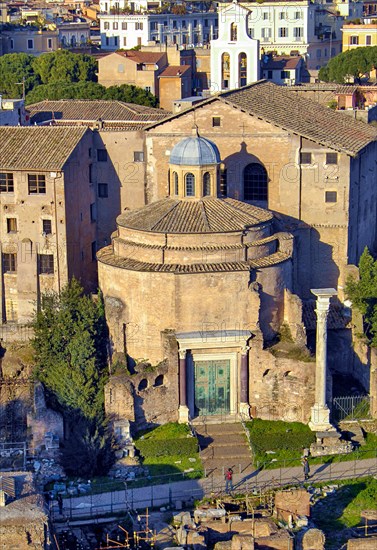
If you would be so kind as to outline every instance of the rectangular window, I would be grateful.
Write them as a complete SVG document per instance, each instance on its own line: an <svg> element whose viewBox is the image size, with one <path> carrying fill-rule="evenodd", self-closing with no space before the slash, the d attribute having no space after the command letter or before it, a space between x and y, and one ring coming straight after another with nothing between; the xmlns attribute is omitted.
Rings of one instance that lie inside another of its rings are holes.
<svg viewBox="0 0 377 550"><path fill-rule="evenodd" d="M350 44L353 45L358 45L359 43L359 37L357 36L351 36L350 39Z"/></svg>
<svg viewBox="0 0 377 550"><path fill-rule="evenodd" d="M295 38L299 38L303 37L303 28L301 27L295 27L293 30L293 35Z"/></svg>
<svg viewBox="0 0 377 550"><path fill-rule="evenodd" d="M39 257L39 273L42 274L53 274L54 272L54 258L53 254L40 254Z"/></svg>
<svg viewBox="0 0 377 550"><path fill-rule="evenodd" d="M10 49L12 49L13 51L14 47L14 41L12 38L10 41Z"/></svg>
<svg viewBox="0 0 377 550"><path fill-rule="evenodd" d="M261 37L266 39L271 37L271 28L265 27L267 28L262 28L261 33Z"/></svg>
<svg viewBox="0 0 377 550"><path fill-rule="evenodd" d="M92 166L94 165L90 164L89 163L88 169L89 173L88 175L89 179L89 183L93 183L93 170Z"/></svg>
<svg viewBox="0 0 377 550"><path fill-rule="evenodd" d="M0 173L0 193L14 192L14 186L13 173Z"/></svg>
<svg viewBox="0 0 377 550"><path fill-rule="evenodd" d="M92 223L96 221L97 218L96 203L92 203L91 205L90 203L90 220Z"/></svg>
<svg viewBox="0 0 377 550"><path fill-rule="evenodd" d="M125 37L123 37L123 46L127 46L127 38Z"/></svg>
<svg viewBox="0 0 377 550"><path fill-rule="evenodd" d="M114 46L118 46L118 37L114 37Z"/></svg>
<svg viewBox="0 0 377 550"><path fill-rule="evenodd" d="M326 191L325 194L325 202L328 203L336 203L337 201L337 192L335 191Z"/></svg>
<svg viewBox="0 0 377 550"><path fill-rule="evenodd" d="M141 22L136 22L135 25L135 30L143 30L143 23Z"/></svg>
<svg viewBox="0 0 377 550"><path fill-rule="evenodd" d="M17 254L15 253L3 253L2 256L3 268L3 272L5 273L9 272L13 273L17 272Z"/></svg>
<svg viewBox="0 0 377 550"><path fill-rule="evenodd" d="M310 165L312 163L311 154L312 153L305 152L301 152L300 155L300 164L306 165Z"/></svg>
<svg viewBox="0 0 377 550"><path fill-rule="evenodd" d="M175 20L173 20L173 29L177 29L177 21Z"/></svg>
<svg viewBox="0 0 377 550"><path fill-rule="evenodd" d="M368 35L366 37L366 42L365 42L367 46L370 45L371 45L371 37L372 36Z"/></svg>
<svg viewBox="0 0 377 550"><path fill-rule="evenodd" d="M92 261L96 261L97 244L96 241L93 241L91 244L91 255Z"/></svg>
<svg viewBox="0 0 377 550"><path fill-rule="evenodd" d="M141 151L134 151L134 162L143 162L144 160L144 153Z"/></svg>
<svg viewBox="0 0 377 550"><path fill-rule="evenodd" d="M27 42L27 49L33 49L34 47L33 39L28 39Z"/></svg>
<svg viewBox="0 0 377 550"><path fill-rule="evenodd" d="M296 11L294 17L296 20L301 19L302 19L302 13L300 11Z"/></svg>
<svg viewBox="0 0 377 550"><path fill-rule="evenodd" d="M195 18L193 22L193 27L196 28L197 28L198 24L197 20Z"/></svg>
<svg viewBox="0 0 377 550"><path fill-rule="evenodd" d="M17 219L15 218L7 218L7 233L16 233L17 231Z"/></svg>
<svg viewBox="0 0 377 550"><path fill-rule="evenodd" d="M32 194L45 194L46 192L46 186L45 175L41 174L28 174L28 191L29 195Z"/></svg>
<svg viewBox="0 0 377 550"><path fill-rule="evenodd" d="M269 12L263 12L263 20L269 20Z"/></svg>
<svg viewBox="0 0 377 550"><path fill-rule="evenodd" d="M185 29L186 29L186 20L182 20L182 28Z"/></svg>
<svg viewBox="0 0 377 550"><path fill-rule="evenodd" d="M127 30L127 22L122 22L122 30Z"/></svg>
<svg viewBox="0 0 377 550"><path fill-rule="evenodd" d="M150 25L150 30L153 31L157 31L158 29L158 23L156 22L151 22Z"/></svg>
<svg viewBox="0 0 377 550"><path fill-rule="evenodd" d="M221 125L221 118L219 117L212 117L212 127L220 127Z"/></svg>
<svg viewBox="0 0 377 550"><path fill-rule="evenodd" d="M272 70L268 70L267 73L267 77L268 79L272 79L273 77L273 72Z"/></svg>
<svg viewBox="0 0 377 550"><path fill-rule="evenodd" d="M50 38L48 38L48 48L51 49L52 49L52 39Z"/></svg>
<svg viewBox="0 0 377 550"><path fill-rule="evenodd" d="M98 162L106 162L108 159L107 150L105 149L97 149L97 158Z"/></svg>
<svg viewBox="0 0 377 550"><path fill-rule="evenodd" d="M209 24L208 26L208 19L205 19L204 22L204 27L207 28L208 28Z"/></svg>
<svg viewBox="0 0 377 550"><path fill-rule="evenodd" d="M42 231L44 235L51 235L52 233L52 220L47 219L43 219L42 222Z"/></svg>
<svg viewBox="0 0 377 550"><path fill-rule="evenodd" d="M146 90L144 91L151 92L151 87L150 86L146 86L144 89Z"/></svg>
<svg viewBox="0 0 377 550"><path fill-rule="evenodd" d="M285 12L280 12L279 14L279 18L280 20L284 20L285 18Z"/></svg>
<svg viewBox="0 0 377 550"><path fill-rule="evenodd" d="M106 183L99 183L98 186L98 197L103 198L108 198L108 184Z"/></svg>
<svg viewBox="0 0 377 550"><path fill-rule="evenodd" d="M113 30L118 30L118 22L113 22Z"/></svg>
<svg viewBox="0 0 377 550"><path fill-rule="evenodd" d="M88 151L88 155L90 159L92 155L92 148L89 148Z"/></svg>
<svg viewBox="0 0 377 550"><path fill-rule="evenodd" d="M326 153L326 164L329 165L331 164L334 165L338 164L338 157L337 153Z"/></svg>
<svg viewBox="0 0 377 550"><path fill-rule="evenodd" d="M288 71L283 70L282 72L281 70L281 79L286 79L290 78L290 72Z"/></svg>
<svg viewBox="0 0 377 550"><path fill-rule="evenodd" d="M288 37L288 28L279 28L278 31L278 36L281 37Z"/></svg>
<svg viewBox="0 0 377 550"><path fill-rule="evenodd" d="M108 22L104 22L104 28L105 30L109 30L110 27L110 23Z"/></svg>
<svg viewBox="0 0 377 550"><path fill-rule="evenodd" d="M227 169L225 168L221 168L220 173L220 193L221 195L226 197L227 195Z"/></svg>

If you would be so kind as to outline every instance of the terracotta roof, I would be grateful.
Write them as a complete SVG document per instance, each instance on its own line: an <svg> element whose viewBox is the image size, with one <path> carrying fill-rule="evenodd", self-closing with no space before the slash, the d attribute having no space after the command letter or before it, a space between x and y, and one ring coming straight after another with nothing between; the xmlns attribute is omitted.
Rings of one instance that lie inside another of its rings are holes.
<svg viewBox="0 0 377 550"><path fill-rule="evenodd" d="M353 94L357 91L358 87L353 85L342 85L344 86L340 86L335 90L334 94L336 95L343 94L348 94L352 95Z"/></svg>
<svg viewBox="0 0 377 550"><path fill-rule="evenodd" d="M52 120L69 120L93 122L99 120L110 122L110 121L126 123L135 122L143 123L145 125L164 118L169 114L165 111L145 106L110 100L83 100L69 99L53 101L48 100L33 104L27 107L31 114L31 123L40 123Z"/></svg>
<svg viewBox="0 0 377 550"><path fill-rule="evenodd" d="M65 163L86 132L87 128L52 127L30 126L23 127L0 127L0 168L6 170L30 170L53 171L62 169Z"/></svg>
<svg viewBox="0 0 377 550"><path fill-rule="evenodd" d="M242 111L283 129L290 133L296 134L334 150L355 156L370 143L377 140L377 129L372 126L345 116L343 113L334 111L312 100L290 91L290 88L279 86L265 80L261 80L255 83L233 91L221 93L206 100L182 112L166 118L167 122L185 115L216 101L221 101ZM165 121L158 121L147 128L152 129Z"/></svg>
<svg viewBox="0 0 377 550"><path fill-rule="evenodd" d="M187 65L181 65L175 66L171 65L171 66L166 67L163 72L159 75L159 78L164 77L172 77L181 76L183 75L191 69L191 67Z"/></svg>
<svg viewBox="0 0 377 550"><path fill-rule="evenodd" d="M302 56L276 56L272 58L268 55L268 61L264 62L262 61L261 65L262 69L267 70L274 70L293 69L297 68L302 60Z"/></svg>
<svg viewBox="0 0 377 550"><path fill-rule="evenodd" d="M121 52L115 52L119 55L137 63L154 64L158 62L165 57L165 53L139 51L135 50L129 50Z"/></svg>
<svg viewBox="0 0 377 550"><path fill-rule="evenodd" d="M139 209L124 213L117 218L118 225L142 231L170 233L219 233L241 231L247 226L252 226L261 224L271 221L273 216L269 211L229 198L222 199L209 197L199 200L194 199L178 200L167 198L150 204Z"/></svg>
<svg viewBox="0 0 377 550"><path fill-rule="evenodd" d="M377 140L377 129L365 123L358 121L318 104L311 100L291 93L285 88L266 81L261 81L237 90L220 94L219 99L261 119L323 145L347 154L354 156L371 142Z"/></svg>

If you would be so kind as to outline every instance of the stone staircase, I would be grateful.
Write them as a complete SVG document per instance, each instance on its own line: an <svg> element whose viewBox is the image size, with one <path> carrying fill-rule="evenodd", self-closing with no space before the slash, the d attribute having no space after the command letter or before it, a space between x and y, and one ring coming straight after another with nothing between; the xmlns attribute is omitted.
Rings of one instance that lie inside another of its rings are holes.
<svg viewBox="0 0 377 550"><path fill-rule="evenodd" d="M252 466L252 454L247 441L241 422L236 423L204 423L195 425L195 427L201 451L200 455L207 477L214 476L223 478L225 472L228 467L232 468L236 478L247 476L256 469Z"/></svg>

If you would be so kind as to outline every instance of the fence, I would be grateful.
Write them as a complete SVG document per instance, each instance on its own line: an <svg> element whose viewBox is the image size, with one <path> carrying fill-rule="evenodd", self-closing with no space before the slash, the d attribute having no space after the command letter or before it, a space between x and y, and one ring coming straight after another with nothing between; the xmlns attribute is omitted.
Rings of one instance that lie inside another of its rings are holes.
<svg viewBox="0 0 377 550"><path fill-rule="evenodd" d="M346 420L350 420L350 421L370 418L372 406L372 397L367 395L357 395L355 396L346 396L333 398L332 407L332 417L335 422Z"/></svg>

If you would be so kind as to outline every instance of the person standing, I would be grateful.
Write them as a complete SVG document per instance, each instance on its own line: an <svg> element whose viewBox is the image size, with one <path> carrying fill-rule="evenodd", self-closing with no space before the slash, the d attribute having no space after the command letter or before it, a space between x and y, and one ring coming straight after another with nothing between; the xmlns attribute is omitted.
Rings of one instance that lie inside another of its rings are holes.
<svg viewBox="0 0 377 550"><path fill-rule="evenodd" d="M308 459L305 455L302 460L303 471L304 475L304 479L307 480L309 479L310 469L308 461Z"/></svg>
<svg viewBox="0 0 377 550"><path fill-rule="evenodd" d="M225 477L226 483L225 490L227 494L228 494L233 491L233 481L232 483L233 477L233 470L229 467L226 472Z"/></svg>

